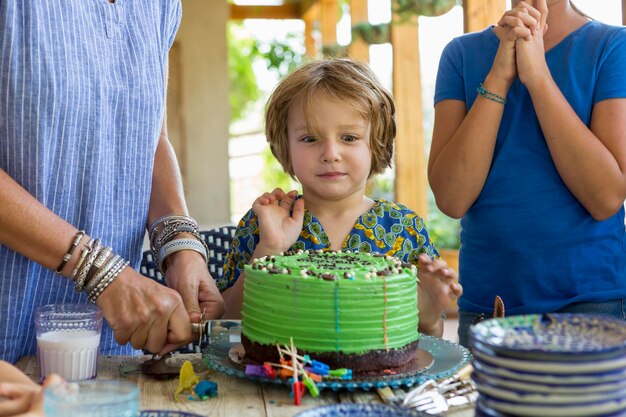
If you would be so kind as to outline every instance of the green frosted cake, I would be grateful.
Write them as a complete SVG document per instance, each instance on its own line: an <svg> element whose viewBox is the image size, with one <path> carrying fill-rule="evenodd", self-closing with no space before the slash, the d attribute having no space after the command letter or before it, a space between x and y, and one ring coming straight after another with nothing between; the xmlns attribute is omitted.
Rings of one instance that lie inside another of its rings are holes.
<svg viewBox="0 0 626 417"><path fill-rule="evenodd" d="M347 367L358 373L397 369L413 359L418 345L417 272L416 267L392 257L365 253L301 251L294 253L257 259L245 267L246 274L242 315L242 341L248 358L257 362L278 361L276 344L289 345L291 337L297 350L333 367Z"/></svg>

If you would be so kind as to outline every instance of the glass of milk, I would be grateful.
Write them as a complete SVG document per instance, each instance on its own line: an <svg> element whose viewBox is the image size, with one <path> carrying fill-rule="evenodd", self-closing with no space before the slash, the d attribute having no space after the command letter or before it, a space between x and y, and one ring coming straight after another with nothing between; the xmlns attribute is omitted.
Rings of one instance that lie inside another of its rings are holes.
<svg viewBox="0 0 626 417"><path fill-rule="evenodd" d="M70 383L62 383L48 387L44 391L44 416L49 417L135 417L139 416L140 391L137 385L126 381L102 380L93 380Z"/></svg>
<svg viewBox="0 0 626 417"><path fill-rule="evenodd" d="M58 374L68 381L76 381L95 378L97 373L97 362L103 316L100 308L91 304L52 304L37 308L35 315L35 321L38 351L38 356L40 364L40 374L42 378L54 373Z"/></svg>

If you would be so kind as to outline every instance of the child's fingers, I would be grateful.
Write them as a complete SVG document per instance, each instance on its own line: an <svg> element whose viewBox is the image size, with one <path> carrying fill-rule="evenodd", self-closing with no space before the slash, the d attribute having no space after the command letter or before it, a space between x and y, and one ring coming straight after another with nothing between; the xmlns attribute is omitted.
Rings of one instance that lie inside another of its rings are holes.
<svg viewBox="0 0 626 417"><path fill-rule="evenodd" d="M454 295L456 298L460 298L462 296L463 292L463 288L459 283L455 282L454 282L449 285L450 293Z"/></svg>
<svg viewBox="0 0 626 417"><path fill-rule="evenodd" d="M303 224L304 212L304 200L302 199L297 199L293 205L292 215L292 219L301 226Z"/></svg>
<svg viewBox="0 0 626 417"><path fill-rule="evenodd" d="M276 200L281 200L286 198L287 196L287 194L280 188L275 188L271 193L271 195L275 197Z"/></svg>
<svg viewBox="0 0 626 417"><path fill-rule="evenodd" d="M22 384L10 383L0 383L0 397L8 398L6 400L0 401L0 417L11 416L23 413L29 410L37 393L41 390L41 387Z"/></svg>

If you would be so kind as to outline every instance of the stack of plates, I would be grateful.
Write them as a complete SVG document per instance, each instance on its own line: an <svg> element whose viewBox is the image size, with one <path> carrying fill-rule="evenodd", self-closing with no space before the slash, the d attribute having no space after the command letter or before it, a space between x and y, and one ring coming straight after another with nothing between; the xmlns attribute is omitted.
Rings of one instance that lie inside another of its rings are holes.
<svg viewBox="0 0 626 417"><path fill-rule="evenodd" d="M584 416L626 416L626 322L609 316L574 314L542 314L518 316L485 320L472 327L470 333L474 371L472 376L480 393L476 416L500 417L505 416L561 416L565 417Z"/></svg>

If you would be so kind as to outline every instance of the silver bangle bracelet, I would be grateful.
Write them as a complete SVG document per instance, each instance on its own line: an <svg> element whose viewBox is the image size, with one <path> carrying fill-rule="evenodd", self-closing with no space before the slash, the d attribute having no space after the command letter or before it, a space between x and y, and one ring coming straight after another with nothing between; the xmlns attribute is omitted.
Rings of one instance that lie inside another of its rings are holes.
<svg viewBox="0 0 626 417"><path fill-rule="evenodd" d="M176 252L186 250L192 250L201 254L207 263L208 255L205 247L202 242L194 238L181 238L179 239L175 239L170 241L161 247L159 251L158 262L158 269L163 272L165 272L163 265L164 260L170 255Z"/></svg>

